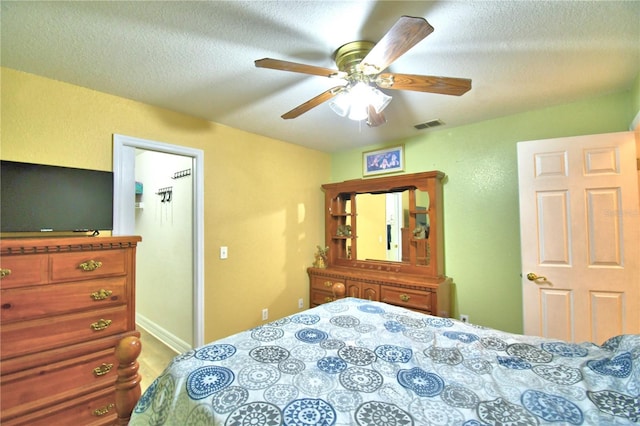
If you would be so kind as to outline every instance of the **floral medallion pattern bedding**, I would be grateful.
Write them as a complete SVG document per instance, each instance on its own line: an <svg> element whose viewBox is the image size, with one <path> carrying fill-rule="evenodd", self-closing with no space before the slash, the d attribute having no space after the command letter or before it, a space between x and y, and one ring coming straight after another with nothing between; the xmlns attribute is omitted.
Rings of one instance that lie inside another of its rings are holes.
<svg viewBox="0 0 640 426"><path fill-rule="evenodd" d="M428 316L384 303L348 298L319 306L209 344L178 356L145 392L134 410L130 425L347 425L389 426L394 425L612 425L640 422L640 335L616 336L601 346L589 343L576 344L508 333L461 323L451 319Z"/></svg>

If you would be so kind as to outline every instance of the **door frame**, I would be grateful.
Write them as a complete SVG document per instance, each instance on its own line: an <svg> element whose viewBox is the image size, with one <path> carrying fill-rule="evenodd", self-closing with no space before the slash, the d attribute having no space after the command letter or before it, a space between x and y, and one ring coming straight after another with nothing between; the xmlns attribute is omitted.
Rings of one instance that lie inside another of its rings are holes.
<svg viewBox="0 0 640 426"><path fill-rule="evenodd" d="M204 345L204 194L204 152L198 149L175 145L118 134L113 134L113 141L114 205L114 212L113 235L132 235L135 231L135 149L140 149L190 157L193 161L193 248L193 347L198 347Z"/></svg>
<svg viewBox="0 0 640 426"><path fill-rule="evenodd" d="M402 197L402 192L393 192L391 193L387 193L385 202L386 208L386 225L390 225L391 219L393 222L393 226L391 227L392 241L396 246L395 250L392 248L387 251L387 260L396 261L402 261L402 231L401 231L403 220ZM393 252L395 256L391 256Z"/></svg>

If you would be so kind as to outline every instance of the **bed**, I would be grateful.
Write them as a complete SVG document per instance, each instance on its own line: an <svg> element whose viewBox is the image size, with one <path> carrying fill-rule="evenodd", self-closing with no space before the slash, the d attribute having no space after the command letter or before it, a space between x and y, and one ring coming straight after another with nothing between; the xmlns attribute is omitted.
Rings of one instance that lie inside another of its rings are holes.
<svg viewBox="0 0 640 426"><path fill-rule="evenodd" d="M345 298L310 309L203 346L177 356L141 397L134 409L129 424L133 426L156 424L179 425L442 425L604 425L627 424L640 421L640 335L616 336L600 346L589 343L576 344L536 337L517 335L463 323L452 319L429 316L384 303Z"/></svg>

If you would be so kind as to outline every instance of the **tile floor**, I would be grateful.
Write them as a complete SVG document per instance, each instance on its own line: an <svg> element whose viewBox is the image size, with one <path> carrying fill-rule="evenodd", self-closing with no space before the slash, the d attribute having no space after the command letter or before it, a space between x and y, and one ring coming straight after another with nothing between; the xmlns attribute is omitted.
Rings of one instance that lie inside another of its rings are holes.
<svg viewBox="0 0 640 426"><path fill-rule="evenodd" d="M169 363L178 353L173 350L138 325L137 330L141 333L142 352L138 359L139 365L139 373L142 377L141 384L142 392L144 392L163 371Z"/></svg>

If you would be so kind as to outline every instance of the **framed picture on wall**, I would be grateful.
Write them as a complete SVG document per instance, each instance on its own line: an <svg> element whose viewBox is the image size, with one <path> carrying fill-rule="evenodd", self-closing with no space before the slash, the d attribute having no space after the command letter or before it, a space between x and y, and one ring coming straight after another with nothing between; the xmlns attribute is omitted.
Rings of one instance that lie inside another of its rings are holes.
<svg viewBox="0 0 640 426"><path fill-rule="evenodd" d="M397 146L371 151L363 152L363 176L370 176L404 171L404 145Z"/></svg>

